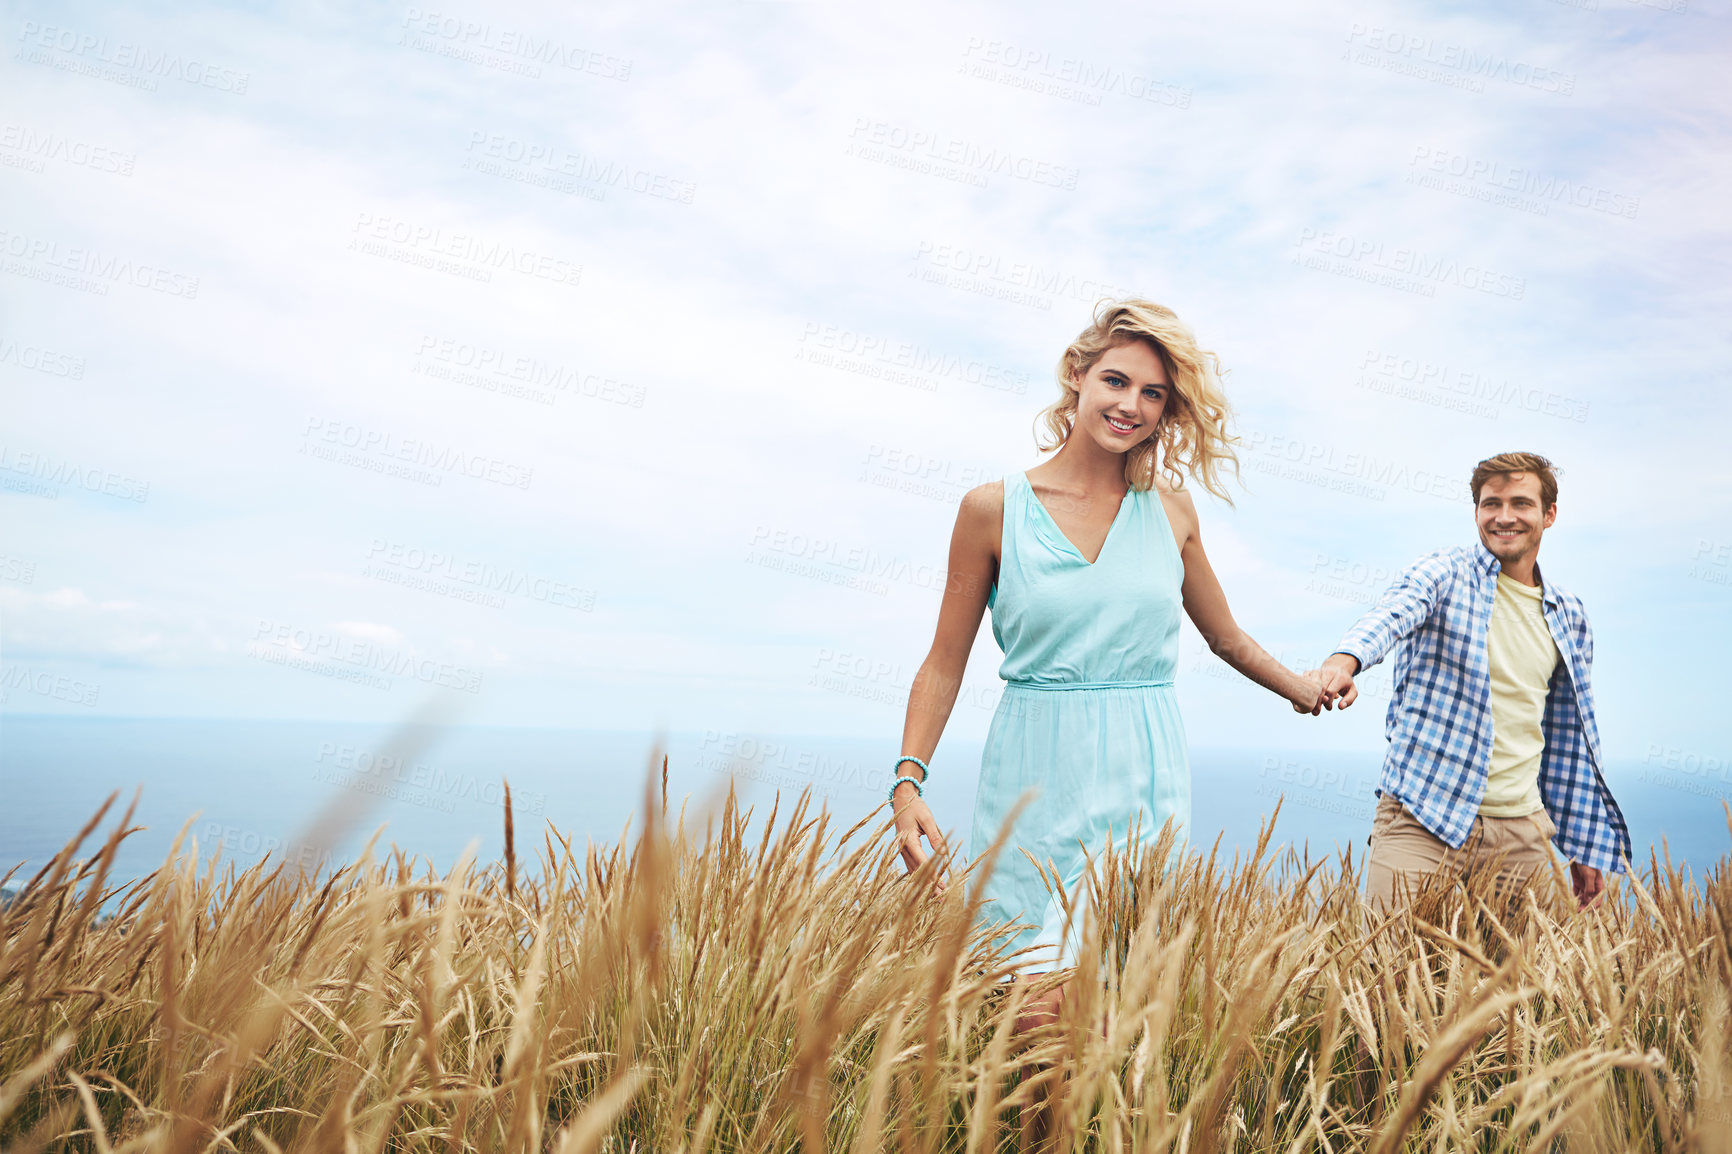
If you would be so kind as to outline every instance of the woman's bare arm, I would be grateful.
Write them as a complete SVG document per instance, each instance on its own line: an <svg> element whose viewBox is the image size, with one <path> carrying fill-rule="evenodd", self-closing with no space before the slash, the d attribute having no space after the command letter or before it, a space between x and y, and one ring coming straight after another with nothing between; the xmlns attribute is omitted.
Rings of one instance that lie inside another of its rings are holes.
<svg viewBox="0 0 1732 1154"><path fill-rule="evenodd" d="M1250 680L1288 700L1298 712L1320 714L1324 693L1319 683L1294 672L1273 658L1236 623L1201 542L1199 519L1190 495L1183 491L1163 492L1163 501L1177 539L1182 540L1181 553L1185 573L1182 591L1184 608L1213 653Z"/></svg>
<svg viewBox="0 0 1732 1154"><path fill-rule="evenodd" d="M969 491L961 502L949 550L948 574L932 646L911 685L900 753L911 754L929 762L951 713L986 608L988 593L996 577L1003 515L1003 482L991 482ZM937 853L944 853L943 837L930 810L909 784L898 785L893 796L902 855L909 871L918 868L929 856L921 847L922 834ZM898 776L924 777L920 767L909 761L898 767Z"/></svg>

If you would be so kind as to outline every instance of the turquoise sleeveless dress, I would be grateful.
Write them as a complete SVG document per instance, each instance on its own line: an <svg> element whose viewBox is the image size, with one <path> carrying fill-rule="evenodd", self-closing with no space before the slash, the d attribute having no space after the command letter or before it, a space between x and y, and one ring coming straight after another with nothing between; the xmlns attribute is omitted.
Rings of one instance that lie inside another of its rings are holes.
<svg viewBox="0 0 1732 1154"><path fill-rule="evenodd" d="M1190 819L1190 775L1184 729L1174 689L1182 605L1183 564L1157 490L1129 489L1094 564L1063 535L1021 471L1005 477L1000 571L988 597L994 636L1005 657L998 672L1006 683L986 738L971 831L971 858L985 852L1026 787L1040 792L1020 818L986 885L982 923L1027 922L1011 946L1043 946L1033 970L1074 965L1082 917L1066 934L1063 906L1022 851L1055 869L1070 894L1109 841L1125 849L1135 824L1139 844L1152 841L1170 816L1182 835Z"/></svg>

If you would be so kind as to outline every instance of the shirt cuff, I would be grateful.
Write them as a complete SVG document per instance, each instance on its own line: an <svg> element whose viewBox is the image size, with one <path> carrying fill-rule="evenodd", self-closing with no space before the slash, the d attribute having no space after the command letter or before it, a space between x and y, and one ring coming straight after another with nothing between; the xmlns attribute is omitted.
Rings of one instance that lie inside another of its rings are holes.
<svg viewBox="0 0 1732 1154"><path fill-rule="evenodd" d="M1349 641L1337 646L1330 655L1341 654L1353 657L1358 664L1359 668L1356 673L1362 672L1374 663L1368 661L1366 655L1368 651L1362 647L1356 647Z"/></svg>

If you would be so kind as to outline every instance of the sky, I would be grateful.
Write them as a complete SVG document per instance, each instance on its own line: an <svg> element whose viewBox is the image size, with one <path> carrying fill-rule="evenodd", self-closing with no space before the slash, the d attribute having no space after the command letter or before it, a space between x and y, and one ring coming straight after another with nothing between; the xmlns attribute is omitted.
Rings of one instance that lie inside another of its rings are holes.
<svg viewBox="0 0 1732 1154"><path fill-rule="evenodd" d="M1725 707L1732 628L1732 471L1728 468L1729 114L1727 7L1687 0L1410 4L877 5L741 0L695 5L6 4L0 133L0 708L9 715L394 720L443 692L484 725L898 737L908 684L930 647L957 501L970 487L1039 463L1033 420L1056 395L1053 366L1101 296L1141 295L1173 307L1221 359L1243 468L1230 505L1198 492L1203 541L1240 624L1294 668L1317 664L1404 565L1433 549L1475 540L1466 479L1479 458L1519 448L1559 463L1559 514L1540 555L1543 573L1582 598L1594 627L1600 725L1609 756L1732 766ZM1311 719L1235 675L1186 629L1179 690L1192 745L1366 750L1381 743L1387 669L1364 677L1370 707ZM997 703L999 654L984 623L948 733L978 741Z"/></svg>

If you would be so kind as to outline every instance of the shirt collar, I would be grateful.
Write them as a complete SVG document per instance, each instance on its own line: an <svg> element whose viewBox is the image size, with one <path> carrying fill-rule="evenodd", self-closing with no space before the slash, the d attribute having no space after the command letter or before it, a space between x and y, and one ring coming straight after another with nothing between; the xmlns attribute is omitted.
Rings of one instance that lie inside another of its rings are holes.
<svg viewBox="0 0 1732 1154"><path fill-rule="evenodd" d="M1475 559L1481 571L1492 581L1494 588L1497 575L1501 572L1501 562L1485 545L1483 541L1475 540ZM1554 594L1552 586L1545 581L1537 559L1535 565L1535 576L1539 579L1543 603L1550 608L1556 609L1560 607L1560 603Z"/></svg>

